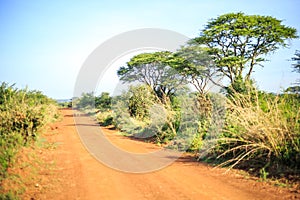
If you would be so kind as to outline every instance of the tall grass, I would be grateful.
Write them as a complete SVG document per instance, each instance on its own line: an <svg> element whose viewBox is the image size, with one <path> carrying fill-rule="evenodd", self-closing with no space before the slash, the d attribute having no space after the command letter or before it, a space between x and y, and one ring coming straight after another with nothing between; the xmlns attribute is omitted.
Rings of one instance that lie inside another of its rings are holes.
<svg viewBox="0 0 300 200"><path fill-rule="evenodd" d="M241 166L249 168L264 169L277 173L281 170L288 170L295 173L299 172L300 154L300 101L298 96L285 94L285 95L269 95L256 91L252 91L251 93L245 94L234 93L231 97L227 98L227 104L228 110L226 118L226 124L222 134L213 148L213 153L217 155L217 159L222 159L221 166L229 165L230 167Z"/></svg>

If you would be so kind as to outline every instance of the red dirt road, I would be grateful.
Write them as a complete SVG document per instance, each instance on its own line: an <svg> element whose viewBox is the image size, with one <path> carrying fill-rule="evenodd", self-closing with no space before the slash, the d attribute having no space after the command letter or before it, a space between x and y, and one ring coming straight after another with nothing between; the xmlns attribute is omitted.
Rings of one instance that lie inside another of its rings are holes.
<svg viewBox="0 0 300 200"><path fill-rule="evenodd" d="M39 174L39 185L32 186L24 195L24 199L84 199L88 200L107 199L181 199L206 199L204 200L217 199L239 200L248 199L296 199L300 198L299 193L291 191L288 189L272 186L266 183L249 178L247 179L233 171L224 175L225 169L215 169L195 161L187 156L182 157L169 166L158 171L154 172L140 174L126 173L114 170L104 165L98 161L86 150L79 137L74 123L73 110L61 110L64 117L62 121L52 126L53 131L57 134L47 134L46 138L50 142L60 144L54 149L43 152L43 158L48 162L54 162L56 166L47 173L43 173L43 168ZM136 152L145 152L159 149L155 145L132 140L118 135L113 131L101 128L105 135L116 145L129 151Z"/></svg>

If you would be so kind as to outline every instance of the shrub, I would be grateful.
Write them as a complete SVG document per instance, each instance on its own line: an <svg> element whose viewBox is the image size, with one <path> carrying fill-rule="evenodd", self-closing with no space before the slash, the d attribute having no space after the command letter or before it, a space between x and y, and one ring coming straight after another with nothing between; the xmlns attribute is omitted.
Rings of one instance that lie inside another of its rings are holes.
<svg viewBox="0 0 300 200"><path fill-rule="evenodd" d="M156 103L158 102L154 92L150 87L151 86L144 85L140 85L138 86L131 86L129 90L128 109L130 116L135 118L136 119L141 121L145 119L149 119L150 115L149 111L152 106Z"/></svg>
<svg viewBox="0 0 300 200"><path fill-rule="evenodd" d="M15 88L13 84L9 86L7 83L2 83L0 87L0 166L0 182L7 176L7 169L13 162L14 155L17 153L19 148L30 143L30 142L35 140L40 129L45 125L53 120L58 118L58 114L55 102L38 91L30 91L26 89L20 90Z"/></svg>
<svg viewBox="0 0 300 200"><path fill-rule="evenodd" d="M111 105L112 97L111 98L108 92L102 92L100 96L99 97L95 97L95 107L101 111L109 111L111 109Z"/></svg>
<svg viewBox="0 0 300 200"><path fill-rule="evenodd" d="M143 129L144 128L149 125L149 121L144 120L140 121L136 119L132 116L130 115L128 103L128 93L124 93L123 95L115 99L113 105L113 114L114 112L113 121L113 125L119 130L128 134L133 135L140 133Z"/></svg>
<svg viewBox="0 0 300 200"><path fill-rule="evenodd" d="M108 126L113 124L113 115L112 111L108 111L102 112L101 111L97 113L96 118L100 125L104 126Z"/></svg>

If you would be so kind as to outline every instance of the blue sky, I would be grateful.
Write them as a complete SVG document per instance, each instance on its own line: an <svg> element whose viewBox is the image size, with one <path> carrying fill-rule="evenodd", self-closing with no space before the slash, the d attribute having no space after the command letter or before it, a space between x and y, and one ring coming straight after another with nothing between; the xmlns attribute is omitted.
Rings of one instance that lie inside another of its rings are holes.
<svg viewBox="0 0 300 200"><path fill-rule="evenodd" d="M72 98L75 81L79 71L84 61L95 48L108 39L123 32L141 28L157 28L173 30L191 38L196 37L209 19L217 17L222 14L241 11L247 14L269 15L283 20L283 24L294 27L300 32L300 0L253 0L249 1L233 0L186 0L118 1L113 1L45 0L0 0L0 81L16 83L19 88L27 86L31 89L36 89L53 98ZM278 92L283 88L287 87L296 80L300 75L292 72L291 61L287 61L294 55L296 49L300 50L300 39L292 40L290 49L280 49L275 54L268 56L269 62L265 63L265 68L257 67L254 77L260 89L274 92Z"/></svg>

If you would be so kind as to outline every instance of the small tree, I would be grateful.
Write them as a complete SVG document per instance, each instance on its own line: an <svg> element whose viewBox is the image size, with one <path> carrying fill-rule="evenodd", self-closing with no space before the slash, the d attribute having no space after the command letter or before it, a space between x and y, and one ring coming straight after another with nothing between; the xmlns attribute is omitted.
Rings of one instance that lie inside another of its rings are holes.
<svg viewBox="0 0 300 200"><path fill-rule="evenodd" d="M76 102L76 106L78 109L82 109L82 110L86 109L90 109L94 107L95 105L95 97L93 92L88 92L90 93L82 93L81 97L79 98L77 104Z"/></svg>
<svg viewBox="0 0 300 200"><path fill-rule="evenodd" d="M297 50L294 57L292 57L292 61L296 61L295 62L292 66L293 67L293 71L297 73L300 73L300 51L298 50ZM300 94L300 79L298 79L296 83L296 86L292 86L287 88L286 91L287 92L295 93L296 94Z"/></svg>
<svg viewBox="0 0 300 200"><path fill-rule="evenodd" d="M208 23L202 32L201 32L199 37L194 38L191 42L200 45L205 45L210 48L211 53L214 57L217 68L224 76L228 77L231 83L234 83L236 78L242 77L243 81L250 81L250 77L253 72L255 66L259 65L262 66L262 62L265 61L264 56L275 51L280 47L285 47L289 45L285 42L289 39L297 38L296 29L282 25L281 20L268 16L250 15L246 15L243 13L230 13L222 15L217 18L210 21Z"/></svg>
<svg viewBox="0 0 300 200"><path fill-rule="evenodd" d="M110 109L111 107L111 103L112 99L108 92L102 92L100 96L99 97L95 97L95 106L96 108L101 110L102 111L106 111Z"/></svg>
<svg viewBox="0 0 300 200"><path fill-rule="evenodd" d="M300 73L300 51L298 50L295 52L295 56L291 59L297 63L295 63L293 64L294 72L299 73ZM300 79L298 79L297 82L297 84L300 84ZM299 90L298 92L300 92Z"/></svg>
<svg viewBox="0 0 300 200"><path fill-rule="evenodd" d="M154 97L156 97L152 90L149 86L145 85L141 85L134 87L130 87L129 92L130 97L129 98L128 106L128 110L131 116L139 120L143 120L150 117L149 111L152 105L153 106L154 105L157 99Z"/></svg>
<svg viewBox="0 0 300 200"><path fill-rule="evenodd" d="M300 52L298 49L295 53L295 56L291 59L297 63L295 63L293 65L294 71L298 73L300 73Z"/></svg>

